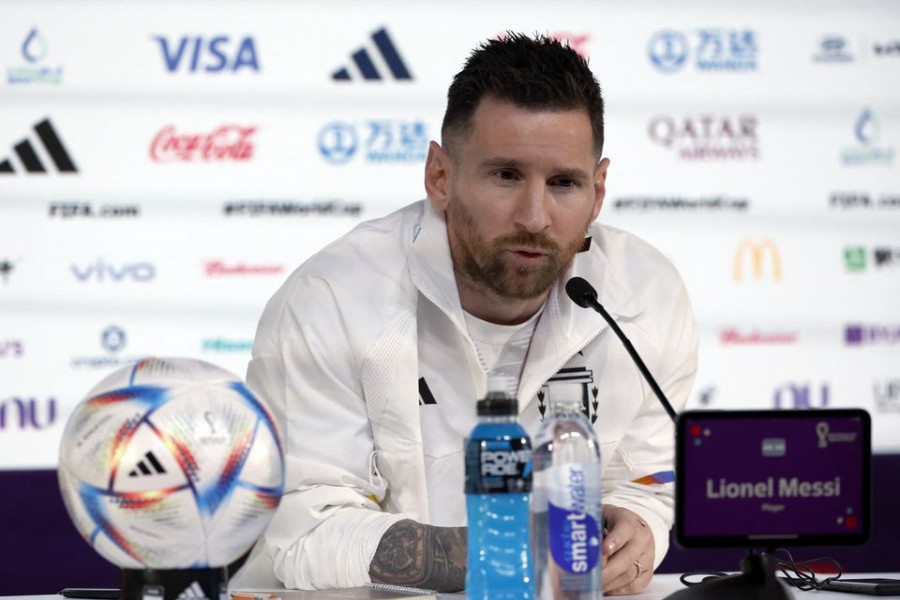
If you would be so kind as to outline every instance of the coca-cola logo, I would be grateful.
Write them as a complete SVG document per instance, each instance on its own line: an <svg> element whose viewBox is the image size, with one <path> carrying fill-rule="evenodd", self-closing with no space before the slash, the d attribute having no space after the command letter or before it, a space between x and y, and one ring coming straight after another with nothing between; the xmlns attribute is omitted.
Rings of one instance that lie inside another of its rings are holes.
<svg viewBox="0 0 900 600"><path fill-rule="evenodd" d="M228 123L218 127L209 133L179 133L174 125L167 125L158 132L151 143L150 156L154 162L175 162L246 161L252 159L254 148L252 136L258 131L256 126L245 127Z"/></svg>

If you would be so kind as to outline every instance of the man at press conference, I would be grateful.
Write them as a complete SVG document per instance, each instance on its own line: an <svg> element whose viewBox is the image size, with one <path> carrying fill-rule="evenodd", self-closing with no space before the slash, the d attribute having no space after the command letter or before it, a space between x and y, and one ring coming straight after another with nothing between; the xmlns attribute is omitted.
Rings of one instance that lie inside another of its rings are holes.
<svg viewBox="0 0 900 600"><path fill-rule="evenodd" d="M519 421L533 437L541 423L546 385L575 385L601 444L604 514L608 530L602 547L605 594L630 594L645 588L668 549L668 533L673 521L673 423L602 316L575 305L565 292L566 281L577 275L595 286L600 301L626 333L677 410L685 405L697 368L697 336L689 299L678 272L657 250L629 233L595 222L603 203L610 160L603 157L603 102L598 84L584 59L568 46L547 38L510 34L477 47L451 84L439 144L431 141L424 176L427 197L385 217L364 223L299 266L269 302L260 322L247 377L249 385L267 399L282 426L286 442L287 490L271 524L231 583L236 586L282 586L303 589L354 587L374 582L450 591L464 588L466 558L463 441L476 422L475 402L486 394L488 378L504 378L519 401ZM561 370L579 377L554 378Z"/></svg>

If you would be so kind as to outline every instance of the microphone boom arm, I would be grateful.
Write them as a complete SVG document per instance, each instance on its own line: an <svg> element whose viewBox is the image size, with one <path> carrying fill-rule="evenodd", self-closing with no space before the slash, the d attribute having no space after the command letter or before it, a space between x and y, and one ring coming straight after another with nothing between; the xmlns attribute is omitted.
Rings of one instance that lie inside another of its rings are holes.
<svg viewBox="0 0 900 600"><path fill-rule="evenodd" d="M665 410L673 422L676 422L677 416L676 412L668 400L629 340L624 334L621 329L599 302L592 298L588 302L590 306L603 316L616 334L637 366L659 400Z"/></svg>
<svg viewBox="0 0 900 600"><path fill-rule="evenodd" d="M578 305L584 307L591 307L603 317L616 334L648 383L672 421L676 423L677 417L676 412L636 351L617 323L598 301L596 291L590 283L580 277L573 277L566 283L566 290L571 299Z"/></svg>

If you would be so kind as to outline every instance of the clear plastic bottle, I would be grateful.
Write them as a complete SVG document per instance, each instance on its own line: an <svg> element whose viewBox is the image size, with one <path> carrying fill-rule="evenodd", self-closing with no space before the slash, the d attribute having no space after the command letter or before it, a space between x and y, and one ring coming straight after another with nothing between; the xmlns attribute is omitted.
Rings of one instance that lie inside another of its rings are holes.
<svg viewBox="0 0 900 600"><path fill-rule="evenodd" d="M534 556L537 598L544 600L587 600L601 597L603 588L601 547L602 533L601 469L599 446L592 425L582 411L580 399L562 396L549 398L549 412L535 438L534 463L534 494L533 498Z"/></svg>
<svg viewBox="0 0 900 600"><path fill-rule="evenodd" d="M465 447L468 556L467 560L466 591L467 598L481 600L529 600L534 598L534 583L530 537L530 502L532 479L531 444L527 433L516 420L518 401L501 391L495 391L493 384L488 395L477 403L479 422L466 441Z"/></svg>

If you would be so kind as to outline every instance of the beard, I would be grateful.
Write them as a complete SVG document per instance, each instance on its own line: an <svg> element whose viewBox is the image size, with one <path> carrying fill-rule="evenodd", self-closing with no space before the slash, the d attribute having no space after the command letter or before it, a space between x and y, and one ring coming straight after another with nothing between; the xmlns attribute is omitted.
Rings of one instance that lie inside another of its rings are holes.
<svg viewBox="0 0 900 600"><path fill-rule="evenodd" d="M455 268L474 285L489 290L501 299L510 300L532 300L546 293L557 281L563 270L568 266L575 254L581 250L590 222L586 222L580 234L562 246L543 233L534 233L522 230L490 241L485 241L478 232L474 219L469 210L454 196L445 213L454 235L451 245L456 251L454 256ZM514 264L509 254L510 248L523 246L545 251L544 259L533 267Z"/></svg>

